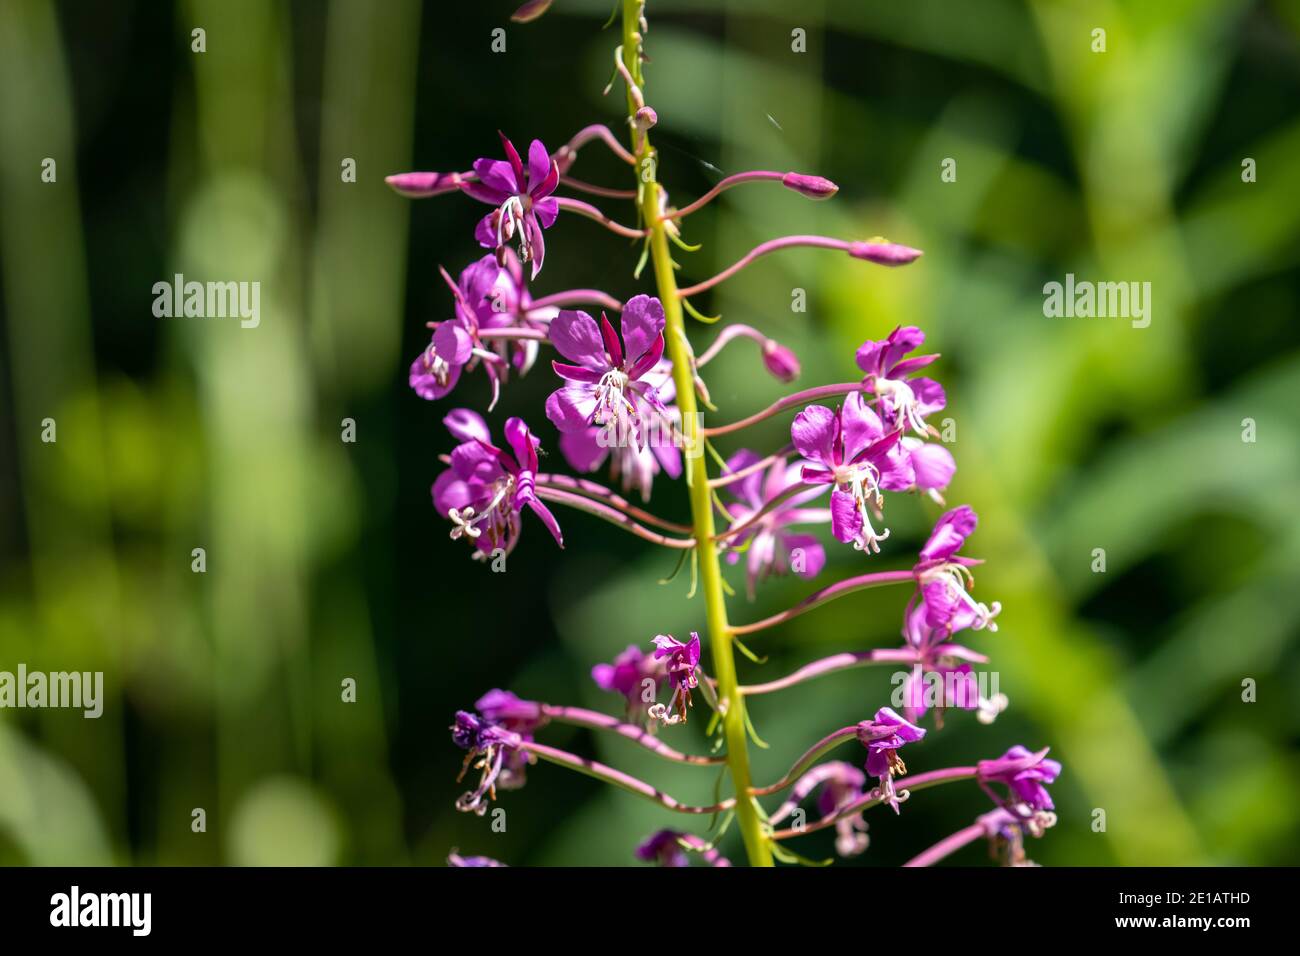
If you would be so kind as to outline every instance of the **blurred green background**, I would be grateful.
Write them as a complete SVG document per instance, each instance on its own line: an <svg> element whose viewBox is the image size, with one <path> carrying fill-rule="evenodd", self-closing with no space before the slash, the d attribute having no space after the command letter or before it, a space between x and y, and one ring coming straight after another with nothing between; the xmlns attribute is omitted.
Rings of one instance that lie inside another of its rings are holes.
<svg viewBox="0 0 1300 956"><path fill-rule="evenodd" d="M619 122L622 96L602 98L617 33L601 29L610 0L561 0L536 24L508 24L514 3L316 2L61 3L0 3L0 405L0 670L104 670L107 702L97 722L66 710L0 711L0 863L440 864L451 847L517 864L627 864L640 837L680 819L555 767L534 768L526 790L503 794L507 832L452 809L461 754L448 741L449 716L491 687L618 712L586 674L628 644L702 625L685 576L661 587L674 559L587 517L566 514L564 553L530 520L505 576L469 561L428 502L449 407L487 404L481 375L435 406L408 390L405 370L451 302L435 267L457 271L480 254L470 235L482 207L456 196L414 204L389 192L382 176L411 168L453 170L499 150L495 130L557 146L589 121ZM1061 822L1029 851L1042 864L1294 863L1300 838L1297 686L1300 553L1300 281L1300 2L1150 2L650 0L648 98L659 114L660 177L681 204L726 174L754 167L822 173L842 186L834 202L813 204L773 186L739 188L688 221L683 276L703 279L762 239L791 232L888 237L926 250L918 264L892 272L813 250L769 258L699 305L760 327L801 354L804 386L856 377L852 349L904 322L923 326L942 359L959 470L948 500L978 509L979 597L1004 603L998 634L975 634L1012 706L991 728L959 713L907 760L915 771L999 755L1009 744L1049 745L1066 768L1055 790ZM885 703L889 675L865 669L755 701L757 779L774 779L809 742ZM821 654L896 643L905 594L882 590L845 599L753 642L771 661L742 665L742 680L769 679ZM548 233L549 256L535 293L592 285L631 295L637 249L569 216ZM901 862L988 808L974 786L920 793L898 820L875 811L865 866ZM152 285L175 274L262 282L261 325L152 316ZM1042 285L1066 276L1152 283L1152 322L1044 317ZM554 725L543 739L640 773L686 801L710 801L713 774L669 765L621 743ZM781 394L742 344L708 369L719 420L741 417ZM937 509L897 499L882 567L907 567ZM492 421L523 413L555 448L540 406L555 382L544 366L509 387ZM733 620L757 619L809 593L807 583L782 581L732 601ZM574 174L619 187L626 171L589 146ZM862 557L839 547L821 583L858 570ZM685 516L682 489L659 485L656 510ZM765 451L782 441L787 417L747 438ZM794 845L815 858L831 851L822 833ZM792 289L807 290L808 313L791 312ZM340 441L341 419L356 420L356 444ZM42 419L57 420L57 443L41 442ZM206 574L190 571L195 547L207 550ZM44 158L57 160L57 183L41 182ZM343 159L356 159L357 183L341 182ZM359 685L355 704L339 700L346 677ZM495 27L506 28L506 52L490 52ZM206 30L206 53L191 52L193 28ZM207 811L207 832L190 830L195 807ZM1093 549L1106 549L1106 573L1092 573ZM1257 182L1242 183L1244 158L1257 161ZM1258 702L1241 702L1245 678L1257 682ZM699 745L697 722L673 737ZM717 330L694 324L697 349ZM628 222L631 206L600 201ZM981 863L978 845L953 859Z"/></svg>

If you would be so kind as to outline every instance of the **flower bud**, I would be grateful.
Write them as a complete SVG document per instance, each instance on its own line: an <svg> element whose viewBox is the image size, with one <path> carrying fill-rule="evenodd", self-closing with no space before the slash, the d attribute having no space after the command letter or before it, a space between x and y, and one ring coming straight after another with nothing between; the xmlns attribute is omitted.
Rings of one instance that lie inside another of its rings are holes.
<svg viewBox="0 0 1300 956"><path fill-rule="evenodd" d="M776 378L787 385L799 376L801 368L798 358L793 351L772 339L767 339L762 348L763 361L768 371Z"/></svg>
<svg viewBox="0 0 1300 956"><path fill-rule="evenodd" d="M530 22L542 16L552 4L553 0L528 0L517 9L511 16L512 21L520 23Z"/></svg>
<svg viewBox="0 0 1300 956"><path fill-rule="evenodd" d="M822 177L818 176L789 172L782 177L782 184L786 187L795 191L811 199L818 200L829 199L837 193L839 187L831 181Z"/></svg>
<svg viewBox="0 0 1300 956"><path fill-rule="evenodd" d="M866 242L852 242L847 250L852 257L882 265L893 266L908 264L921 256L922 251L903 245L890 242L881 238L877 238Z"/></svg>
<svg viewBox="0 0 1300 956"><path fill-rule="evenodd" d="M651 106L642 106L635 113L634 118L636 127L642 131L648 130L654 127L658 123L657 113Z"/></svg>
<svg viewBox="0 0 1300 956"><path fill-rule="evenodd" d="M409 172L387 176L384 181L397 192L411 198L425 198L457 191L465 178L459 173Z"/></svg>

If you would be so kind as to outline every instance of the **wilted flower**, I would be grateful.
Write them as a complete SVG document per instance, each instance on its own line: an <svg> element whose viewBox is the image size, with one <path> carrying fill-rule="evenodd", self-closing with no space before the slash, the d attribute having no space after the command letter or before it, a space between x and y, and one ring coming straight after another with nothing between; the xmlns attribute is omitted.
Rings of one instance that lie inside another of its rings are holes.
<svg viewBox="0 0 1300 956"><path fill-rule="evenodd" d="M825 565L825 551L815 535L788 531L792 525L824 523L831 514L824 508L812 509L801 506L826 492L825 486L818 485L804 492L799 492L770 510L743 531L729 539L728 561L735 565L747 545L747 587L749 595L753 599L756 583L772 574L783 575L792 569L801 576L808 579L815 578ZM735 501L727 506L734 528L744 524L785 491L800 484L800 466L787 464L784 459L777 459L766 470L758 470L726 487ZM725 473L734 474L758 463L761 459L757 453L743 448L727 460Z"/></svg>
<svg viewBox="0 0 1300 956"><path fill-rule="evenodd" d="M866 769L867 774L878 778L881 798L898 813L901 799L893 787L893 777L906 774L906 766L897 752L907 743L918 741L925 736L926 731L906 720L889 707L881 707L872 720L860 722L858 726L858 739L868 750Z"/></svg>
<svg viewBox="0 0 1300 956"><path fill-rule="evenodd" d="M641 447L645 416L667 412L648 376L660 362L664 349L665 314L658 299L642 294L626 302L621 318L622 342L603 313L600 324L584 311L563 310L550 324L550 339L558 352L575 364L552 362L554 370L569 383L552 393L546 404L547 415L561 432L583 431L593 424L609 426L620 443L630 436Z"/></svg>
<svg viewBox="0 0 1300 956"><path fill-rule="evenodd" d="M652 640L657 649L654 654L655 658L663 660L673 693L667 705L655 705L650 711L651 716L668 724L673 724L686 721L688 707L692 705L691 691L698 686L697 669L701 654L699 634L693 631L689 642L683 644L671 635L658 635Z"/></svg>
<svg viewBox="0 0 1300 956"><path fill-rule="evenodd" d="M462 795L456 802L456 809L481 816L486 813L488 801L495 799L496 788L515 789L524 785L524 767L531 762L530 755L521 749L525 737L509 731L471 712L458 711L451 729L453 743L468 752L461 771L457 778L458 783L471 768L482 770L481 777L476 787Z"/></svg>
<svg viewBox="0 0 1300 956"><path fill-rule="evenodd" d="M599 663L592 668L591 675L596 684L604 690L620 694L627 700L627 712L629 721L639 723L647 713L647 706L654 703L660 685L667 680L667 668L665 662L655 654L643 652L639 647L632 645L616 657L613 663Z"/></svg>
<svg viewBox="0 0 1300 956"><path fill-rule="evenodd" d="M462 183L460 188L470 197L497 207L476 226L475 237L481 245L495 250L500 262L504 262L504 251L511 239L517 239L520 261L531 265L531 274L534 279L542 268L545 251L542 230L553 224L559 213L559 203L551 195L559 184L559 169L540 140L533 140L529 148L527 169L512 143L504 134L500 134L507 161L480 158L472 165L479 181Z"/></svg>
<svg viewBox="0 0 1300 956"><path fill-rule="evenodd" d="M699 854L704 862L713 867L728 867L732 865L712 845L691 834L666 829L655 832L635 849L635 855L639 860L655 863L662 867L675 868L686 867L690 865L688 850Z"/></svg>
<svg viewBox="0 0 1300 956"><path fill-rule="evenodd" d="M456 409L443 419L452 435L463 442L450 455L450 468L438 476L432 488L435 509L453 521L452 539L467 537L476 549L476 557L486 559L499 549L509 555L519 538L521 509L526 506L534 511L552 534L558 544L563 545L562 535L556 519L535 493L535 478L538 468L537 441L520 418L507 419L505 433L513 455L490 444L490 434L482 417L469 409Z"/></svg>
<svg viewBox="0 0 1300 956"><path fill-rule="evenodd" d="M1054 760L1047 759L1048 747L1034 753L1020 745L1014 745L1000 759L980 761L976 766L980 781L1001 783L1009 789L1016 803L1023 805L1033 812L1054 810L1054 804L1045 785L1054 782L1061 772L1061 764Z"/></svg>

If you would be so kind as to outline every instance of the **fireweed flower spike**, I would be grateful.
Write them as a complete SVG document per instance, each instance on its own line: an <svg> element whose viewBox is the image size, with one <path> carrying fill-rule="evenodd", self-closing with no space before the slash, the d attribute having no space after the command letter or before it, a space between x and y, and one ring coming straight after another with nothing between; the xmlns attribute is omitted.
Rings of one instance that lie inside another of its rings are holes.
<svg viewBox="0 0 1300 956"><path fill-rule="evenodd" d="M480 816L486 813L489 800L495 799L496 788L513 789L524 785L523 767L532 759L520 748L525 739L468 711L458 711L451 729L453 742L467 753L458 782L473 768L481 771L480 779L475 787L462 795L456 802L457 809L463 812L472 812Z"/></svg>
<svg viewBox="0 0 1300 956"><path fill-rule="evenodd" d="M621 319L622 341L604 314L599 324L585 312L564 310L550 324L550 338L556 350L573 364L552 361L555 372L569 383L552 393L546 404L546 414L561 432L575 432L594 424L611 428L614 443L624 443L629 435L639 448L643 445L643 416L667 411L648 377L663 357L665 316L660 300L639 294L625 304Z"/></svg>
<svg viewBox="0 0 1300 956"><path fill-rule="evenodd" d="M857 350L860 380L784 390L757 413L707 425L699 408L714 409L703 371L727 343L744 337L756 343L766 372L785 385L800 374L798 356L749 325L721 325L710 346L697 356L685 323L692 297L715 287L771 252L817 247L885 267L915 262L921 251L880 239L856 241L815 234L767 238L713 277L679 287L673 246L690 253L679 228L690 214L729 188L763 182L820 201L836 194L836 184L814 175L756 170L727 176L700 198L676 209L660 181L665 159L651 141L673 119L647 102L644 0L620 0L621 27L612 80L626 87L626 123L618 136L602 123L584 126L553 155L535 140L523 158L503 135L504 160L481 159L465 172L399 174L387 179L396 192L416 198L461 192L489 206L474 235L491 254L470 265L454 284L455 308L410 370L411 385L423 398L441 399L480 367L492 382L492 402L509 374L524 374L547 342L558 351L553 368L563 381L545 404L566 461L579 474L606 465L647 500L653 482L682 476L689 517L656 514L587 477L538 473L538 443L520 417L505 422L505 444L496 446L478 412L457 408L443 420L458 443L432 488L435 507L480 559L511 551L519 539L525 505L562 541L547 504L565 504L690 560L693 595L698 588L713 662L705 674L699 633L684 642L662 633L645 652L633 647L591 671L596 684L618 697L627 719L563 704L524 700L505 690L492 690L454 718L452 740L467 753L463 775L475 772L457 807L481 815L500 788L521 786L527 766L537 760L589 776L668 812L694 817L727 815L716 827L719 840L731 822L754 866L799 860L781 842L834 827L840 855L866 848L864 812L885 803L897 813L903 800L942 784L975 782L995 803L994 811L921 853L912 865L927 865L984 836L996 842L1010 862L1023 861L1023 836L1040 834L1055 819L1047 789L1061 768L1045 754L1014 747L998 760L907 773L900 752L927 734L915 721L932 710L975 707L984 719L1006 703L980 700L972 668L985 658L957 642L960 631L993 630L999 607L972 598L972 559L959 554L977 519L965 505L942 515L916 561L828 583L787 609L750 623L732 624L722 558L745 564L749 590L770 573L825 574L819 543L793 530L828 520L836 538L870 554L882 551L885 493L918 492L941 502L957 465L929 422L947 404L943 388L921 373L933 361L919 329L905 325ZM754 785L749 742L759 740L747 702L828 674L876 663L907 668L909 682L902 702L816 740L776 782ZM915 588L903 612L903 647L849 648L784 675L760 674L742 685L737 665L738 637L774 628L850 593L894 584ZM532 301L526 284L544 266L544 232L562 212L581 215L643 245L633 278L648 269L655 287L623 304L595 288L568 288ZM680 803L655 783L540 740L547 722L615 734L681 767L726 767L711 806ZM713 844L675 828L655 833L637 851L647 862L727 864ZM697 689L713 712L709 755L679 752L651 732L659 725L684 722ZM794 416L790 443L735 454L724 466L714 441L784 414ZM600 142L636 180L602 185L571 176L580 148ZM635 226L625 225L592 204L560 193L570 189L635 206ZM826 755L856 739L867 749L865 771ZM822 816L804 826L774 827L813 799ZM550 7L550 0L515 0L516 20L532 20ZM921 680L942 677L943 695L916 699Z"/></svg>
<svg viewBox="0 0 1300 956"><path fill-rule="evenodd" d="M889 536L888 528L877 534L872 522L872 512L879 519L883 505L882 489L903 490L911 486L912 478L908 464L898 451L899 430L886 431L880 419L857 391L849 394L838 414L821 405L809 406L795 418L791 430L792 443L805 460L801 474L804 482L833 485L830 507L833 533L838 540L853 543L856 549L879 554L880 543Z"/></svg>
<svg viewBox="0 0 1300 956"><path fill-rule="evenodd" d="M625 699L627 719L631 723L642 724L648 715L648 706L655 703L659 687L669 678L665 661L657 655L643 652L638 646L631 645L611 663L599 663L592 668L591 675L597 686L604 690L622 695Z"/></svg>
<svg viewBox="0 0 1300 956"><path fill-rule="evenodd" d="M752 600L758 582L771 575L784 575L793 567L796 573L807 579L815 578L824 567L826 558L823 547L813 534L794 533L787 529L796 524L824 524L831 514L824 508L806 508L801 506L825 493L825 485L815 485L784 500L755 520L751 520L771 502L779 499L787 490L801 485L800 466L787 464L783 459L777 459L764 471L753 471L744 478L726 487L734 502L727 504L733 527L746 526L745 530L729 539L727 559L732 564L738 563L745 549L747 590ZM762 460L758 454L743 448L726 462L726 473L736 473L752 467Z"/></svg>
<svg viewBox="0 0 1300 956"><path fill-rule="evenodd" d="M880 799L899 813L899 804L908 798L906 791L896 792L893 783L893 777L906 774L907 769L898 752L905 744L918 741L925 736L926 731L906 720L889 707L883 707L877 711L873 720L861 722L858 726L858 739L868 750L868 758L865 766L867 774L878 779Z"/></svg>
<svg viewBox="0 0 1300 956"><path fill-rule="evenodd" d="M531 266L531 275L535 279L542 267L545 251L542 229L551 227L558 215L559 203L552 195L559 183L559 169L540 140L533 140L529 147L527 168L512 143L504 134L499 133L507 161L479 158L473 165L478 181L461 183L460 189L472 198L497 207L481 220L475 231L475 237L483 247L494 249L500 261L504 261L504 250L512 240L517 241L520 261Z"/></svg>
<svg viewBox="0 0 1300 956"><path fill-rule="evenodd" d="M527 506L540 518L559 545L564 544L557 520L535 493L535 478L538 468L537 441L520 418L507 419L505 428L507 440L513 454L492 445L486 423L477 413L467 409L456 409L443 420L449 431L462 442L450 455L450 468L438 477L431 490L435 509L452 521L451 539L467 538L475 548L475 557L483 561L499 550L509 555L519 539L522 507Z"/></svg>
<svg viewBox="0 0 1300 956"><path fill-rule="evenodd" d="M663 660L673 694L667 705L657 704L650 708L649 715L654 719L669 725L687 721L687 707L692 706L691 691L699 686L697 673L700 657L700 641L698 633L692 631L689 642L684 644L670 635L658 635L652 640L656 647L654 658Z"/></svg>

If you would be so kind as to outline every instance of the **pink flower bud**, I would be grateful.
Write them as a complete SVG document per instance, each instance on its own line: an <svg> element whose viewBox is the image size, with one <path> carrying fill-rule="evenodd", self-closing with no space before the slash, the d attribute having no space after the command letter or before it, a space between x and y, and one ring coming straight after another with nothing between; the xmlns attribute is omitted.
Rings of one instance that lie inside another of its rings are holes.
<svg viewBox="0 0 1300 956"><path fill-rule="evenodd" d="M837 193L839 187L831 181L822 177L790 172L784 175L781 180L783 185L811 199L818 200L829 199Z"/></svg>
<svg viewBox="0 0 1300 956"><path fill-rule="evenodd" d="M763 361L768 371L776 378L787 385L799 376L801 368L798 358L793 351L772 339L767 339L762 346Z"/></svg>
<svg viewBox="0 0 1300 956"><path fill-rule="evenodd" d="M425 198L457 191L464 180L462 173L410 172L387 176L385 180L396 192L411 198Z"/></svg>
<svg viewBox="0 0 1300 956"><path fill-rule="evenodd" d="M517 9L511 16L511 21L522 23L529 22L538 18L546 12L554 0L529 0Z"/></svg>
<svg viewBox="0 0 1300 956"><path fill-rule="evenodd" d="M895 266L910 263L922 255L921 251L904 245L893 243L880 238L865 242L852 242L847 250L852 257L882 265Z"/></svg>
<svg viewBox="0 0 1300 956"><path fill-rule="evenodd" d="M635 112L635 121L638 128L643 131L648 130L656 125L658 121L657 117L657 113L651 106L643 106Z"/></svg>

